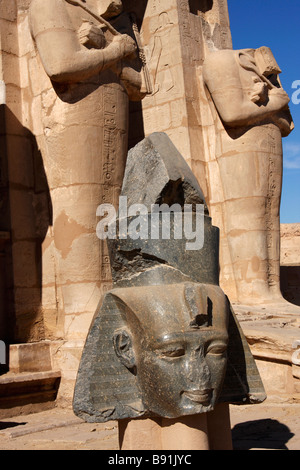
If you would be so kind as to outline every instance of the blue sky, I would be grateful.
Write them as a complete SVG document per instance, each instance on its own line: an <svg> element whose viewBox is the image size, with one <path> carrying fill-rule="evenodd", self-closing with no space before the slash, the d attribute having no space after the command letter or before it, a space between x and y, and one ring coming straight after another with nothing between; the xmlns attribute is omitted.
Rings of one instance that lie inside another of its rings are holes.
<svg viewBox="0 0 300 470"><path fill-rule="evenodd" d="M266 46L270 47L282 71L281 78L282 85L291 98L290 108L296 128L288 137L283 139L284 156L283 161L284 168L283 175L283 185L281 207L281 223L300 223L300 90L300 71L300 0L228 0L232 36L234 49L251 48ZM291 101L293 97L299 100L299 104L295 104ZM292 88L294 81L299 81L296 88Z"/></svg>

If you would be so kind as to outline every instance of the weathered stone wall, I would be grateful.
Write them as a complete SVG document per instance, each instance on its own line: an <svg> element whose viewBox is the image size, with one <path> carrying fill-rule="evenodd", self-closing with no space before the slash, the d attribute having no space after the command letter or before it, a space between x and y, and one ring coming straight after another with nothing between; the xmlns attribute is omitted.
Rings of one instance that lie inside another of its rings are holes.
<svg viewBox="0 0 300 470"><path fill-rule="evenodd" d="M300 223L292 223L290 224L281 224L281 266L300 266Z"/></svg>

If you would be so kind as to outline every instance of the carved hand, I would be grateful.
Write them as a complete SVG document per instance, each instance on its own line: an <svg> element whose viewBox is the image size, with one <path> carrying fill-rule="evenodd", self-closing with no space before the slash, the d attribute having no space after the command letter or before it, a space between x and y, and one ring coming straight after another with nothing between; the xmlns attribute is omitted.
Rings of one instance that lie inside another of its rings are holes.
<svg viewBox="0 0 300 470"><path fill-rule="evenodd" d="M110 45L110 47L116 47L118 50L118 54L120 58L123 58L129 56L134 53L137 49L137 47L135 41L129 36L125 34L120 35L114 36L113 41Z"/></svg>

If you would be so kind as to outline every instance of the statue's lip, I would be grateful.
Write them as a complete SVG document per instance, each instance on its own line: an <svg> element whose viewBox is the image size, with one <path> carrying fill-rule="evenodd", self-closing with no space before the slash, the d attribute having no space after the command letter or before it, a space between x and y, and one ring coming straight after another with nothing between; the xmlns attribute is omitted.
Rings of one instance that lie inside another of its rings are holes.
<svg viewBox="0 0 300 470"><path fill-rule="evenodd" d="M184 392L184 396L193 401L197 403L204 404L209 404L209 403L211 399L213 389L206 389L202 390L196 390L186 391Z"/></svg>

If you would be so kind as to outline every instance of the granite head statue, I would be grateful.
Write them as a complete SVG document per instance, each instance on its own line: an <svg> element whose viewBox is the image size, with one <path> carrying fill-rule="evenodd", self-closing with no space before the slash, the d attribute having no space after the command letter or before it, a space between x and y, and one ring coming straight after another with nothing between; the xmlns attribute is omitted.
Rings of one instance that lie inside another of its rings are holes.
<svg viewBox="0 0 300 470"><path fill-rule="evenodd" d="M189 204L193 208L198 204L203 204L204 244L200 250L186 250L186 239L128 238L122 235L108 241L112 273L113 287L101 300L90 329L83 353L76 383L73 407L76 414L90 422L101 422L116 419L151 417L174 418L208 412L214 409L216 404L223 401L232 402L264 399L264 393L251 353L235 319L228 299L219 286L218 272L219 264L219 230L212 225L202 192L190 168L165 134L157 133L150 136L129 152L127 162L122 191L130 204L143 203L148 209L151 217L151 204Z"/></svg>
<svg viewBox="0 0 300 470"><path fill-rule="evenodd" d="M145 408L155 415L171 418L189 414L195 414L212 410L220 394L225 374L227 361L228 325L229 310L227 300L221 289L202 284L183 282L176 284L126 289L116 289L115 294L124 304L125 326L115 331L113 337L115 352L121 363L135 374Z"/></svg>

